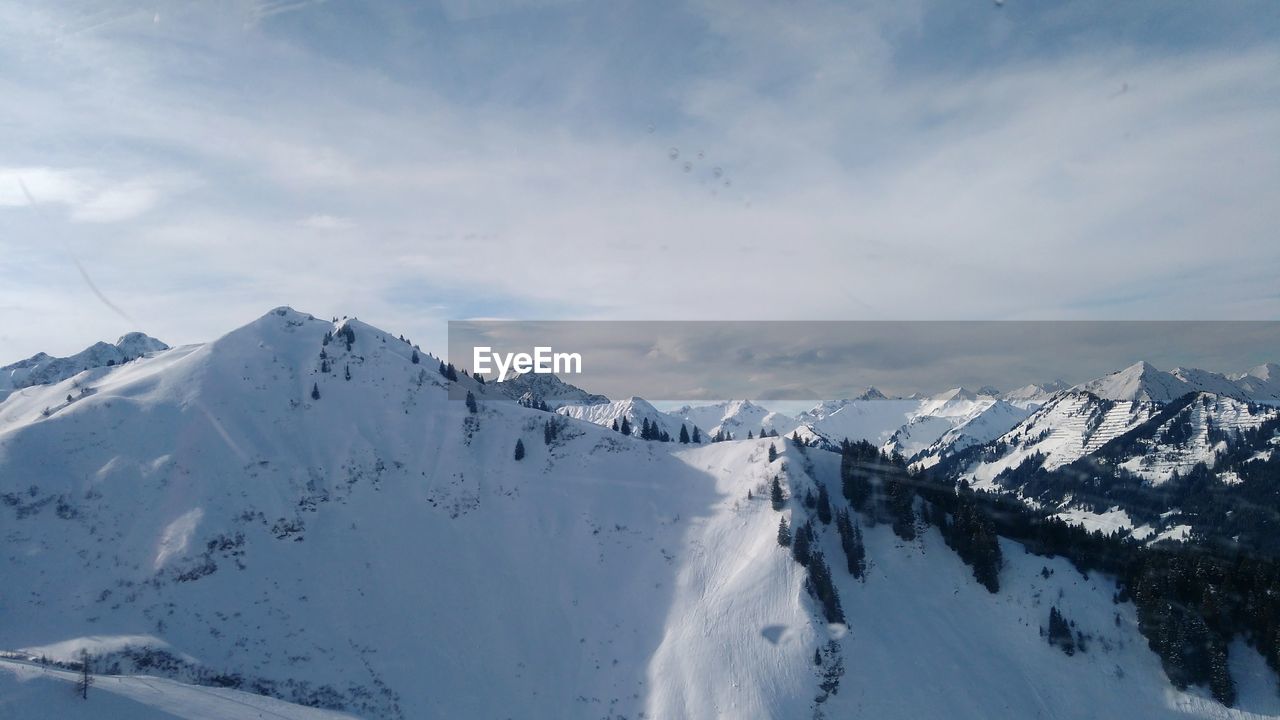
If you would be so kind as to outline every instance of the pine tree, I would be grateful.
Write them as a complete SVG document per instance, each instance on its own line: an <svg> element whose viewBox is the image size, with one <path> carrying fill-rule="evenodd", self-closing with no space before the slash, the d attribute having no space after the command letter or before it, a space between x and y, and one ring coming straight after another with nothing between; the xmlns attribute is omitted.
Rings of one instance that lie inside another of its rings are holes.
<svg viewBox="0 0 1280 720"><path fill-rule="evenodd" d="M681 444L688 444L690 441L690 436L686 427L682 422L678 438Z"/></svg>
<svg viewBox="0 0 1280 720"><path fill-rule="evenodd" d="M619 431L625 436L630 436L632 432L631 426L627 417L623 416L621 423L619 427Z"/></svg>
<svg viewBox="0 0 1280 720"><path fill-rule="evenodd" d="M652 429L647 418L643 418L640 436L643 440L652 440Z"/></svg>
<svg viewBox="0 0 1280 720"><path fill-rule="evenodd" d="M887 507L894 532L901 538L908 541L914 540L916 536L914 504L915 495L910 485L906 481L894 475L885 482L885 488Z"/></svg>
<svg viewBox="0 0 1280 720"><path fill-rule="evenodd" d="M837 515L837 527L841 540L841 544L846 556L848 572L854 577L861 580L865 571L865 549L862 539L860 529L851 519L848 512L842 510Z"/></svg>
<svg viewBox="0 0 1280 720"><path fill-rule="evenodd" d="M612 422L611 429L616 432L620 431L619 425L617 419L615 418Z"/></svg>
<svg viewBox="0 0 1280 720"><path fill-rule="evenodd" d="M1073 655L1075 651L1075 642L1068 624L1063 616L1056 606L1052 606L1049 615L1048 642L1052 645L1058 646L1066 655Z"/></svg>
<svg viewBox="0 0 1280 720"><path fill-rule="evenodd" d="M768 461L771 463L776 460L778 455L776 447L771 443L769 447L768 454Z"/></svg>
<svg viewBox="0 0 1280 720"><path fill-rule="evenodd" d="M418 351L414 349L411 356L411 360L412 364L420 364L420 357Z"/></svg>
<svg viewBox="0 0 1280 720"><path fill-rule="evenodd" d="M815 648L814 661L814 666L822 666L822 659L821 654L819 649Z"/></svg>
<svg viewBox="0 0 1280 720"><path fill-rule="evenodd" d="M772 507L776 511L781 511L785 504L784 495L778 477L775 476L772 481L770 494Z"/></svg>
<svg viewBox="0 0 1280 720"><path fill-rule="evenodd" d="M320 399L320 393L318 389L318 384L313 384L313 388L311 392L311 397L314 401Z"/></svg>
<svg viewBox="0 0 1280 720"><path fill-rule="evenodd" d="M749 440L754 439L752 433L753 432L749 430L747 439Z"/></svg>
<svg viewBox="0 0 1280 720"><path fill-rule="evenodd" d="M695 424L692 434L691 442L697 444L701 444L702 441L699 428Z"/></svg>
<svg viewBox="0 0 1280 720"><path fill-rule="evenodd" d="M1233 679L1230 673L1226 643L1214 633L1210 633L1215 636L1210 639L1208 650L1209 678L1209 687L1214 698L1225 706L1230 707L1234 706L1237 698L1236 690Z"/></svg>
<svg viewBox="0 0 1280 720"><path fill-rule="evenodd" d="M798 526L793 534L792 551L793 558L801 565L808 566L811 559L811 543L813 538L811 526L807 522L803 525Z"/></svg>
<svg viewBox="0 0 1280 720"><path fill-rule="evenodd" d="M791 534L787 520L784 515L780 520L777 535L777 541L780 546L785 547L790 547L792 540Z"/></svg>
<svg viewBox="0 0 1280 720"><path fill-rule="evenodd" d="M832 517L832 513L827 489L825 483L819 485L819 492L817 500L817 515L819 520L824 524L830 524Z"/></svg>
<svg viewBox="0 0 1280 720"><path fill-rule="evenodd" d="M466 407L471 414L476 414L478 410L477 402L474 394L469 390L466 395Z"/></svg>
<svg viewBox="0 0 1280 720"><path fill-rule="evenodd" d="M75 684L75 691L82 699L87 700L87 692L89 687L93 685L94 681L91 671L91 659L88 653L87 649L81 649L80 658L81 671Z"/></svg>
<svg viewBox="0 0 1280 720"><path fill-rule="evenodd" d="M835 586L830 571L821 552L813 550L808 563L809 575L807 586L811 594L821 603L825 617L828 623L843 623L845 619Z"/></svg>
<svg viewBox="0 0 1280 720"><path fill-rule="evenodd" d="M519 461L525 457L525 448L522 439L517 439L514 450L514 460Z"/></svg>

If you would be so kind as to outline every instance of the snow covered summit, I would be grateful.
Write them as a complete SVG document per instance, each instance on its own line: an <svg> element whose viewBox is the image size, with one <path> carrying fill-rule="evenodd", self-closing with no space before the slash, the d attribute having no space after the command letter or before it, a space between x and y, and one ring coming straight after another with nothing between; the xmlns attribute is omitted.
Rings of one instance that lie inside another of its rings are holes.
<svg viewBox="0 0 1280 720"><path fill-rule="evenodd" d="M0 401L16 390L37 385L46 385L59 382L88 369L111 366L127 362L158 351L167 350L169 346L158 340L139 332L132 332L121 337L114 345L103 342L99 342L74 355L66 357L54 357L42 352L23 360L0 367Z"/></svg>

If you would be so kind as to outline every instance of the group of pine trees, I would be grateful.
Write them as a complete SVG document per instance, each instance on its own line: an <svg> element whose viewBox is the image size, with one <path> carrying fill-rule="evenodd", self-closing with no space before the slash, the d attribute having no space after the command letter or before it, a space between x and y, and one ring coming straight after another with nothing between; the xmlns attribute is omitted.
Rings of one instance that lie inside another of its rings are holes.
<svg viewBox="0 0 1280 720"><path fill-rule="evenodd" d="M441 375L448 380L456 382L458 379L458 374L456 369L452 364L441 361L438 370Z"/></svg>
<svg viewBox="0 0 1280 720"><path fill-rule="evenodd" d="M671 438L667 432L659 426L657 422L650 423L647 418L643 418L639 438L646 440L665 442L670 442Z"/></svg>
<svg viewBox="0 0 1280 720"><path fill-rule="evenodd" d="M551 418L543 422L544 444L550 446L554 444L558 438L561 427L561 423L559 418Z"/></svg>
<svg viewBox="0 0 1280 720"><path fill-rule="evenodd" d="M823 615L829 623L843 623L845 619L832 574L823 553L816 547L819 536L811 518L793 528L784 516L780 518L777 533L778 545L788 549L793 559L807 570L805 588L822 609ZM860 529L852 523L846 510L841 509L835 515L848 570L856 578L861 578L865 569L865 556ZM806 491L803 501L804 506L813 511L818 521L825 526L833 521L830 497L825 485L819 482L816 496L811 490ZM773 509L779 511L785 509L787 501L779 475L770 480L770 498ZM775 446L769 445L769 459L772 463L779 456Z"/></svg>
<svg viewBox="0 0 1280 720"><path fill-rule="evenodd" d="M836 516L836 522L841 541L842 548L846 556L848 572L856 579L864 578L866 568L865 549L860 527L856 520L852 520L848 511L841 509Z"/></svg>
<svg viewBox="0 0 1280 720"><path fill-rule="evenodd" d="M665 442L673 441L670 435L656 420L651 422L646 418L642 418L642 422L638 435L641 439L652 441ZM682 424L678 433L678 441L683 444L694 443L699 445L702 441L700 431L695 425L691 435L686 425ZM629 436L633 434L635 430L627 416L623 415L620 420L615 418L611 424L611 429L624 435Z"/></svg>
<svg viewBox="0 0 1280 720"><path fill-rule="evenodd" d="M1058 647L1067 655L1074 655L1076 648L1076 643L1069 623L1056 606L1051 606L1049 616L1047 638L1049 643Z"/></svg>

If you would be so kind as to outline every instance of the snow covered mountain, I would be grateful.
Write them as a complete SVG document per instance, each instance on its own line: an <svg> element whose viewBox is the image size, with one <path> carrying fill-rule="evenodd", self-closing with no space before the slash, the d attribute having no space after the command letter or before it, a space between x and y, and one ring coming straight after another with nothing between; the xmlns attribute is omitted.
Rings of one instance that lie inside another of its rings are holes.
<svg viewBox="0 0 1280 720"><path fill-rule="evenodd" d="M0 368L0 401L16 390L37 385L46 385L59 382L88 369L112 366L130 361L154 352L168 349L167 344L141 333L135 332L124 335L113 345L103 342L99 342L72 356L58 358L42 353Z"/></svg>
<svg viewBox="0 0 1280 720"><path fill-rule="evenodd" d="M1231 380L1251 397L1254 401L1271 404L1280 404L1280 365L1272 362L1257 366L1246 372L1230 376Z"/></svg>
<svg viewBox="0 0 1280 720"><path fill-rule="evenodd" d="M522 375L518 375L496 385L514 399L527 406L537 406L544 402L549 409L554 410L566 405L595 405L611 402L604 395L594 394L565 382L553 374L541 374L527 373Z"/></svg>
<svg viewBox="0 0 1280 720"><path fill-rule="evenodd" d="M974 467L967 477L980 483L991 481L996 475L1035 456L1039 466L1051 471L1095 452L1108 443L1160 415L1163 408L1199 395L1203 412L1196 413L1194 433L1202 445L1190 453L1176 452L1184 460L1169 464L1167 451L1164 459L1146 459L1144 467L1165 469L1145 473L1146 479L1158 481L1174 470L1184 471L1200 461L1212 465L1214 451L1206 439L1213 429L1220 431L1253 428L1277 413L1273 408L1239 398L1245 392L1223 376L1200 370L1178 370L1167 374L1142 361L1124 370L1080 385L1067 392L1059 393L999 439L1001 456Z"/></svg>
<svg viewBox="0 0 1280 720"><path fill-rule="evenodd" d="M1069 385L1060 379L1048 383L1038 384L1034 383L1009 391L1003 395L1002 399L1011 404L1024 409L1033 410L1042 405L1058 392L1068 389Z"/></svg>
<svg viewBox="0 0 1280 720"><path fill-rule="evenodd" d="M807 428L815 435L833 439L837 442L846 438L852 441L863 440L879 445L883 443L918 411L920 404L919 400L903 399L887 400L844 400L820 403L810 410L799 414L796 419L802 429Z"/></svg>
<svg viewBox="0 0 1280 720"><path fill-rule="evenodd" d="M1110 577L1075 571L1066 560L1036 557L1005 540L999 592L987 592L932 525L905 542L883 522L864 529L867 570L862 580L845 571L837 527L814 520L812 546L828 558L846 622L829 624L811 590L813 578L777 541L780 518L799 529L813 512L802 499L824 494L841 503L841 457L777 439L687 445L643 441L607 429L613 418L680 424L638 398L545 413L496 399L503 391L465 376L450 382L402 340L358 320L327 321L281 307L211 343L155 352L133 362L88 368L49 385L30 386L0 402L0 647L37 657L89 645L102 671L94 702L135 701L150 688L167 703L152 716L132 705L106 708L120 717L333 717L326 710L370 718L473 717L589 718L1052 717L1224 718L1279 711L1273 676L1255 650L1241 643L1230 652L1241 711L1171 686ZM33 677L5 660L0 663L0 716L43 717L53 676ZM1051 607L1067 612L1092 649L1067 656L1041 635ZM874 401L845 405L824 418L888 415L868 408L916 401ZM316 708L315 712L242 698L236 690ZM450 386L474 393L475 407L451 398ZM775 478L783 495L776 510L769 499Z"/></svg>
<svg viewBox="0 0 1280 720"><path fill-rule="evenodd" d="M1249 512L1229 513L1226 522L1206 508L1191 511L1209 501L1208 489L1188 479L1204 477L1221 489L1241 483L1241 476L1256 476L1269 459L1272 446L1280 440L1270 428L1280 419L1280 408L1265 402L1267 366L1234 378L1197 369L1159 370L1141 361L1128 368L1057 393L1005 433L980 443L957 444L947 453L935 453L921 464L936 465L955 478L985 489L1012 493L1037 506L1058 508L1066 520L1105 530L1127 529L1142 537L1165 537L1176 530L1181 537L1190 529L1215 533L1243 522ZM1235 503L1233 491L1216 492L1214 502ZM1256 508L1256 503L1240 495L1239 501Z"/></svg>
<svg viewBox="0 0 1280 720"><path fill-rule="evenodd" d="M1003 435L1016 426L1030 414L1028 410L1001 400L995 401L962 417L931 444L911 455L910 459L922 467L929 467L936 464L945 457L973 446L989 442Z"/></svg>
<svg viewBox="0 0 1280 720"><path fill-rule="evenodd" d="M1275 364L1266 364L1245 373L1231 377L1218 373L1192 368L1177 368L1169 372L1161 371L1145 361L1141 361L1122 370L1077 386L1073 389L1089 392L1106 400L1168 403L1190 392L1203 392L1257 403L1276 404L1280 397L1280 390L1275 381Z"/></svg>
<svg viewBox="0 0 1280 720"><path fill-rule="evenodd" d="M644 423L655 425L663 431L673 440L678 439L682 420L659 410L642 398L633 396L627 399L605 403L588 405L566 405L557 409L555 413L608 428L616 424L620 427L624 417L637 435ZM685 428L692 435L694 427L690 425ZM709 439L704 430L701 434L703 440Z"/></svg>
<svg viewBox="0 0 1280 720"><path fill-rule="evenodd" d="M758 434L763 430L776 432L781 435L788 435L798 427L796 420L781 413L772 411L748 400L736 400L701 406L684 406L670 413L690 427L697 426L712 437L721 432L730 433L736 439L745 439L749 433Z"/></svg>
<svg viewBox="0 0 1280 720"><path fill-rule="evenodd" d="M941 457L973 445L990 441L1011 429L1027 416L1028 412L1016 406L998 399L998 392L975 392L959 387L923 399L907 423L896 430L883 445L887 452L900 454L910 460L920 460L926 467L936 463Z"/></svg>
<svg viewBox="0 0 1280 720"><path fill-rule="evenodd" d="M83 700L73 692L79 673L49 665L0 657L0 713L13 720L42 720L46 718L61 720L259 720L264 717L279 720L356 720L351 714L288 703L256 693L228 688L192 685L154 676L97 676ZM74 657L66 656L65 662L74 662Z"/></svg>

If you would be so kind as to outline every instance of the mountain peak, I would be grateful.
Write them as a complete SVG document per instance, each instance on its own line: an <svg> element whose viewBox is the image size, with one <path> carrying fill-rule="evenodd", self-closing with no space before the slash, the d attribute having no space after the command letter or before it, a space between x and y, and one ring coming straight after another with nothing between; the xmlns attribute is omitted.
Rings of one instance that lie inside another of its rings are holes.
<svg viewBox="0 0 1280 720"><path fill-rule="evenodd" d="M90 369L117 365L137 359L151 353L170 349L168 345L141 332L130 332L120 338L114 345L103 341L98 341L76 354L65 357L54 357L42 351L28 358L0 368L0 400L12 391L37 385L46 385L56 383Z"/></svg>
<svg viewBox="0 0 1280 720"><path fill-rule="evenodd" d="M555 374L544 374L524 373L515 376L497 385L507 394L526 405L535 405L543 402L552 410L568 405L595 405L609 403L609 398L603 395L590 393L583 389L564 381Z"/></svg>
<svg viewBox="0 0 1280 720"><path fill-rule="evenodd" d="M1261 380L1268 381L1275 381L1280 380L1280 364L1269 362L1257 366L1246 372L1245 375Z"/></svg>
<svg viewBox="0 0 1280 720"><path fill-rule="evenodd" d="M1171 373L1164 372L1145 360L1141 360L1123 369L1079 385L1075 389L1091 393L1103 399L1117 401L1146 402L1168 402L1190 391L1192 387L1183 380Z"/></svg>
<svg viewBox="0 0 1280 720"><path fill-rule="evenodd" d="M152 352L156 352L170 349L170 346L163 342L142 332L130 332L120 337L115 344L116 348L131 359Z"/></svg>

